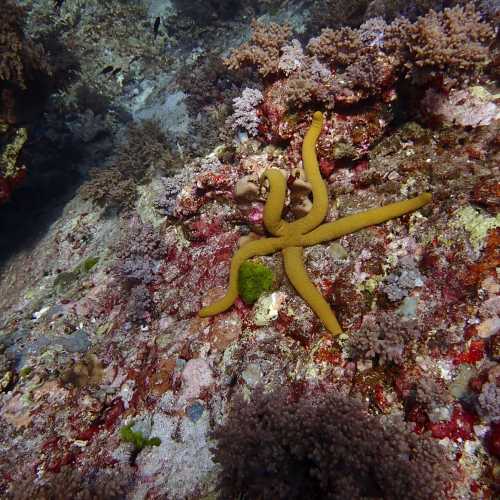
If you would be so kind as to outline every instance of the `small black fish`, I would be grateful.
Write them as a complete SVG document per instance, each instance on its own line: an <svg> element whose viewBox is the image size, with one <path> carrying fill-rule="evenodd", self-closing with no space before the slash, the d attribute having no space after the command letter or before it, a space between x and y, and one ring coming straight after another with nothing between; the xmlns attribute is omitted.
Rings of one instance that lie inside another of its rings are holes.
<svg viewBox="0 0 500 500"><path fill-rule="evenodd" d="M113 72L114 67L112 65L108 65L110 66L106 66L102 71L101 74L105 75L111 72L112 70Z"/></svg>
<svg viewBox="0 0 500 500"><path fill-rule="evenodd" d="M121 70L121 67L117 67L119 68L115 68L112 73L113 76L117 75Z"/></svg>
<svg viewBox="0 0 500 500"><path fill-rule="evenodd" d="M55 10L59 11L62 6L62 5L64 2L64 0L54 0L54 6Z"/></svg>
<svg viewBox="0 0 500 500"><path fill-rule="evenodd" d="M155 20L153 32L154 32L154 39L156 39L158 34L160 23L160 21L161 19L159 15Z"/></svg>

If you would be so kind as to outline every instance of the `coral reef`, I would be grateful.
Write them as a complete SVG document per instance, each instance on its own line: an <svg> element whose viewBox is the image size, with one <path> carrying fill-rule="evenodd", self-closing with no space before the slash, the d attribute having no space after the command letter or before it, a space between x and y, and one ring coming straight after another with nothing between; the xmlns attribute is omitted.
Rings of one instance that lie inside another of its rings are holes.
<svg viewBox="0 0 500 500"><path fill-rule="evenodd" d="M24 111L28 119L0 125L2 171L16 176L1 179L0 240L0 497L5 498L290 498L430 498L468 500L496 498L500 481L500 429L498 402L500 347L499 223L498 46L493 30L497 18L493 2L371 0L367 2L320 1L128 2L23 0L2 2L0 40L8 40L4 69L25 82L16 84L15 96L34 95L28 109L1 107L0 114ZM271 244L272 250L245 263L248 273L231 277L233 256ZM209 317L198 316L225 295L229 281L233 285L231 307ZM329 322L335 314L341 327L332 336L310 305L320 303ZM281 256L283 233L293 228Z"/></svg>
<svg viewBox="0 0 500 500"><path fill-rule="evenodd" d="M226 422L215 431L217 446L214 451L215 459L222 467L220 486L223 498L232 498L242 495L278 498L364 498L369 497L422 499L443 497L451 492L455 466L445 456L439 445L424 436L419 437L396 422L384 422L368 414L360 402L338 394L322 394L320 388L308 388L310 395L297 397L285 390L279 390L266 394L258 388L249 402L244 402L241 397L236 399Z"/></svg>
<svg viewBox="0 0 500 500"><path fill-rule="evenodd" d="M418 209L430 202L433 197L428 193L424 193L417 197L352 215L327 224L321 224L328 210L328 197L325 184L321 177L315 147L323 125L323 116L321 112L315 112L312 118L312 122L304 138L302 149L303 166L313 195L313 203L309 212L302 218L290 223L283 220L282 214L284 208L286 181L279 169L266 170L263 175L268 179L270 187L269 196L264 207L263 216L264 226L275 238L263 238L257 241L251 241L242 246L234 256L231 262L231 269L228 290L224 297L215 303L200 310L200 317L210 316L225 311L236 301L238 287L237 282L241 265L248 259L255 256L269 255L279 250L283 252L285 271L291 283L319 317L331 334L336 335L341 334L341 328L329 305L319 293L309 279L301 261L302 257L302 247L319 243L344 236L374 224L378 224Z"/></svg>
<svg viewBox="0 0 500 500"><path fill-rule="evenodd" d="M414 78L419 79L446 75L450 78L467 79L475 79L489 62L489 46L494 38L494 31L488 24L482 21L481 16L475 9L473 3L468 3L463 7L459 6L445 9L439 13L432 11L420 18L412 24L403 19L398 19L384 31L384 46L389 53L396 55L407 71Z"/></svg>

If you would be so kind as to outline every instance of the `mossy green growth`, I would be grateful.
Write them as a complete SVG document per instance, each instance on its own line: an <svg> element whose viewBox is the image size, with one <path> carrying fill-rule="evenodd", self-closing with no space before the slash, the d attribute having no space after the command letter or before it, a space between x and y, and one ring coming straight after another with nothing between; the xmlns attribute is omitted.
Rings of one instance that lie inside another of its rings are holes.
<svg viewBox="0 0 500 500"><path fill-rule="evenodd" d="M87 273L98 263L99 259L98 257L89 257L83 261L75 268L73 272L83 274Z"/></svg>
<svg viewBox="0 0 500 500"><path fill-rule="evenodd" d="M246 304L254 304L262 294L271 290L273 285L274 277L272 270L262 263L251 261L246 261L240 266L238 278L238 283L239 295Z"/></svg>
<svg viewBox="0 0 500 500"><path fill-rule="evenodd" d="M141 451L144 447L149 446L158 446L162 443L159 437L155 437L148 439L139 431L134 431L132 428L134 423L130 423L129 425L125 426L120 429L120 436L123 441L133 444L136 451Z"/></svg>
<svg viewBox="0 0 500 500"><path fill-rule="evenodd" d="M81 270L84 272L88 272L98 263L99 259L98 257L90 257L86 259L85 259L81 265Z"/></svg>
<svg viewBox="0 0 500 500"><path fill-rule="evenodd" d="M74 271L66 271L58 274L54 281L54 287L58 293L64 292L66 290L78 279L78 273Z"/></svg>
<svg viewBox="0 0 500 500"><path fill-rule="evenodd" d="M19 373L21 378L25 378L29 376L32 371L32 368L28 366L29 367L23 367L20 371Z"/></svg>
<svg viewBox="0 0 500 500"><path fill-rule="evenodd" d="M89 257L76 266L72 271L68 271L62 272L55 278L54 282L54 286L57 292L59 293L63 292L69 288L76 281L83 275L87 273L98 263L99 259L98 257Z"/></svg>

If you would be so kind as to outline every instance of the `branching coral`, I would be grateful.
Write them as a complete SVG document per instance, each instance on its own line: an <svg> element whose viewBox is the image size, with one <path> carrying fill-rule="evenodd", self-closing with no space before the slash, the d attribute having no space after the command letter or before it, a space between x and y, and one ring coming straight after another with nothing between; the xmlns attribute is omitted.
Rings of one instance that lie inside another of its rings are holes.
<svg viewBox="0 0 500 500"><path fill-rule="evenodd" d="M245 66L255 66L260 75L265 77L279 72L279 62L282 48L290 37L292 32L290 27L286 25L282 26L275 23L266 24L254 20L252 23L252 34L249 42L242 45L231 53L229 57L226 61L227 66L231 69L238 69Z"/></svg>
<svg viewBox="0 0 500 500"><path fill-rule="evenodd" d="M489 44L494 40L494 31L490 25L482 21L480 15L475 9L473 3L469 3L464 7L458 6L439 13L432 11L420 18L413 24L406 20L398 19L386 29L384 37L384 51L397 56L405 67L409 75L428 74L440 74L462 80L477 77L489 62Z"/></svg>
<svg viewBox="0 0 500 500"><path fill-rule="evenodd" d="M125 144L120 149L116 158L110 166L102 169L91 169L90 178L81 188L81 194L84 199L93 201L101 205L121 209L129 209L133 207L137 196L136 187L139 183L143 182L147 173L152 167L161 171L171 169L175 164L176 159L168 147L166 137L156 122L146 121L141 124L134 124L130 126Z"/></svg>
<svg viewBox="0 0 500 500"><path fill-rule="evenodd" d="M331 66L347 66L357 60L365 47L358 33L350 28L342 28L338 30L333 30L328 28L322 31L319 37L311 39L307 47L308 51L320 59L328 61Z"/></svg>
<svg viewBox="0 0 500 500"><path fill-rule="evenodd" d="M257 106L261 103L263 96L261 92L257 89L245 88L243 91L241 96L233 99L233 104L234 112L230 119L231 124L234 129L240 128L246 131L251 136L256 136L258 133L258 126L260 122L260 119L257 113Z"/></svg>
<svg viewBox="0 0 500 500"><path fill-rule="evenodd" d="M366 317L364 322L361 328L350 335L348 346L350 356L355 359L370 359L382 363L386 363L391 362L397 364L402 364L404 360L404 349L420 338L420 331L415 321L411 320L405 320L391 313L386 313L379 315L377 319L373 316Z"/></svg>
<svg viewBox="0 0 500 500"><path fill-rule="evenodd" d="M303 499L322 498L326 499L403 498L410 500L437 498L446 498L446 493L453 489L452 482L456 477L453 463L446 458L442 448L429 438L413 433L400 422L383 422L376 417L369 415L363 405L357 401L330 391L324 394L314 388L308 388L307 397L293 398L286 389L265 394L260 390L256 391L249 402L245 403L242 398L237 398L226 422L215 431L214 436L218 441L214 451L215 459L222 467L219 485L222 498L237 498L241 496L250 498Z"/></svg>
<svg viewBox="0 0 500 500"><path fill-rule="evenodd" d="M323 114L317 111L313 117L311 126L305 136L302 149L303 162L307 180L310 184L313 197L313 205L307 215L291 223L284 221L282 217L286 193L286 180L278 169L267 170L264 174L270 185L270 192L264 208L264 226L274 236L250 242L242 246L234 255L231 263L229 287L225 296L217 302L200 310L199 315L203 317L215 315L230 308L238 296L238 275L240 267L244 261L254 256L272 254L281 249L283 253L285 271L291 283L319 317L327 329L334 335L341 333L341 328L329 305L310 280L302 262L302 247L312 245L340 237L366 227L386 221L422 207L431 201L431 194L425 193L415 198L348 216L331 223L321 224L327 214L328 206L328 195L326 185L321 176L315 150L316 142L321 132L323 121Z"/></svg>

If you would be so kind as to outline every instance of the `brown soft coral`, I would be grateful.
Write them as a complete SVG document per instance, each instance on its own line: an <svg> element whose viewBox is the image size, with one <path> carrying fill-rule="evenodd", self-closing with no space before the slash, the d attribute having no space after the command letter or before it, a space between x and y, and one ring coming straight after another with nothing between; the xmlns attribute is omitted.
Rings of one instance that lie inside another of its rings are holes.
<svg viewBox="0 0 500 500"><path fill-rule="evenodd" d="M405 67L407 76L445 76L463 81L476 78L489 62L489 44L494 40L494 30L490 25L482 21L480 15L475 9L473 4L469 3L465 7L458 6L439 13L432 11L420 18L413 24L403 19L399 19L387 28L384 37L384 50L398 57L400 61Z"/></svg>
<svg viewBox="0 0 500 500"><path fill-rule="evenodd" d="M90 169L90 179L82 185L80 192L84 200L91 200L100 205L120 209L129 209L133 207L137 194L136 186L143 182L150 168L161 171L174 170L178 158L173 155L168 147L167 138L156 122L147 120L139 124L130 125L127 136L127 142L122 145L115 159L111 165L102 169Z"/></svg>
<svg viewBox="0 0 500 500"><path fill-rule="evenodd" d="M273 23L267 24L254 20L252 22L252 35L249 42L245 43L238 48L232 51L231 55L226 59L225 63L229 68L234 70L246 66L255 66L260 75L265 77L269 75L278 73L279 69L278 65L282 48L289 39L292 33L290 26Z"/></svg>
<svg viewBox="0 0 500 500"><path fill-rule="evenodd" d="M355 62L360 56L365 47L358 33L350 28L345 27L338 30L325 29L321 32L320 36L312 39L307 46L308 51L319 59L327 61L332 66L347 66Z"/></svg>

